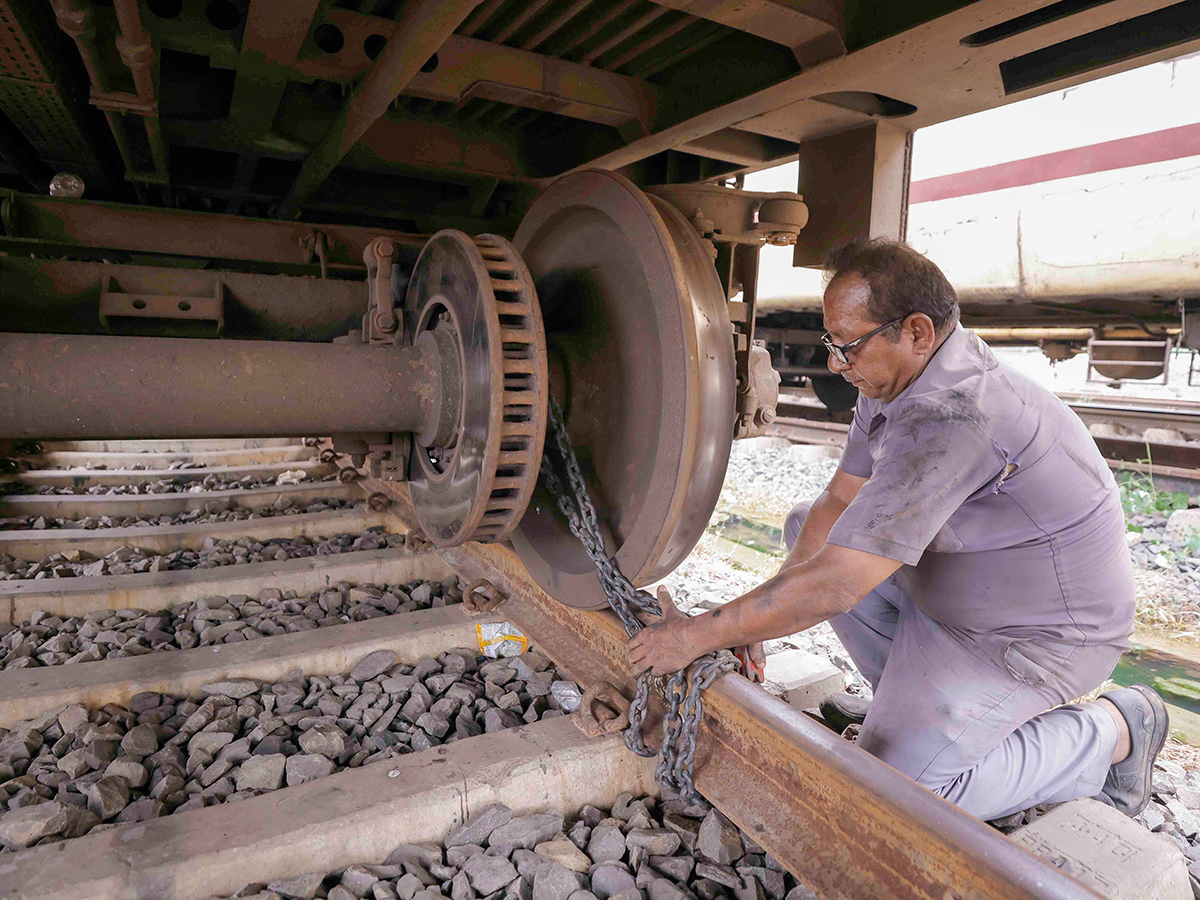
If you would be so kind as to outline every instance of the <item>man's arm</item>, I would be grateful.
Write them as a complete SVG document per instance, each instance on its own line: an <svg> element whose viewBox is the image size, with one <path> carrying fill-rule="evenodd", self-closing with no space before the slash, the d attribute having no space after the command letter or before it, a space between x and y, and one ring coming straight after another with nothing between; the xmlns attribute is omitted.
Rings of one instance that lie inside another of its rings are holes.
<svg viewBox="0 0 1200 900"><path fill-rule="evenodd" d="M665 614L662 622L645 628L628 641L629 659L635 675L649 668L658 676L678 670L704 654L725 648L797 633L852 608L865 595L899 568L902 563L863 551L827 544L809 560L782 569L776 576L746 594L709 613L690 618L676 609L665 589L659 588L659 600Z"/></svg>
<svg viewBox="0 0 1200 900"><path fill-rule="evenodd" d="M853 500L868 479L852 475L838 468L830 482L813 504L809 514L804 522L795 544L781 567L781 571L808 561L824 547L834 523Z"/></svg>
<svg viewBox="0 0 1200 900"><path fill-rule="evenodd" d="M898 562L862 551L826 544L830 529L868 480L839 470L814 504L789 555L775 577L711 613L689 618L677 612L668 594L661 588L659 596L665 620L642 631L629 642L629 654L635 673L652 667L656 675L675 671L705 653L732 646L755 643L801 631L851 608L857 601L900 567Z"/></svg>

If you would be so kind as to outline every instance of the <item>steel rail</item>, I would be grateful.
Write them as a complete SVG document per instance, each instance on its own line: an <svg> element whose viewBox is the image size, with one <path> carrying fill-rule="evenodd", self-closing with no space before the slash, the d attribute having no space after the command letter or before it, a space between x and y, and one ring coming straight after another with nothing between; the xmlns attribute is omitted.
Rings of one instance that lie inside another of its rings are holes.
<svg viewBox="0 0 1200 900"><path fill-rule="evenodd" d="M1197 493L1195 485L1186 483L1200 480L1200 445L1147 442L1141 439L1108 437L1093 437L1110 468L1116 470L1147 471L1170 478L1177 489L1190 493ZM823 445L838 447L843 446L849 426L845 424L785 417L779 417L768 427L767 436L785 438L796 443ZM1153 463L1148 469L1145 465L1148 459Z"/></svg>
<svg viewBox="0 0 1200 900"><path fill-rule="evenodd" d="M1097 894L1010 841L994 830L813 721L794 708L735 674L720 677L705 694L705 713L696 756L696 784L700 791L749 835L822 896L860 900L1035 900L1096 900ZM632 697L623 630L614 613L578 611L551 598L534 583L513 551L502 545L470 543L438 552L464 579L487 578L508 598L500 610L555 661L588 687L605 680ZM368 493L383 491L394 500L390 512L411 521L404 485L364 478L358 485ZM654 697L650 717L661 716L662 704Z"/></svg>
<svg viewBox="0 0 1200 900"><path fill-rule="evenodd" d="M1137 414L1152 414L1194 423L1200 420L1200 402L1171 398L1129 397L1099 395L1087 392L1059 391L1054 394L1074 409ZM790 388L785 392L781 392L780 401L782 405L794 405L798 407L815 406L820 402L811 388Z"/></svg>
<svg viewBox="0 0 1200 900"><path fill-rule="evenodd" d="M1150 427L1174 428L1183 432L1189 442L1146 440L1140 437L1115 435L1093 437L1105 458L1112 462L1138 463L1147 461L1179 469L1200 470L1200 411L1187 408L1145 408L1133 406L1111 405L1104 406L1072 402L1068 404L1085 424L1114 423L1142 431ZM844 443L848 425L825 420L840 414L830 412L821 406L782 400L777 406L778 417L769 428L768 434L787 438L796 442L839 446Z"/></svg>
<svg viewBox="0 0 1200 900"><path fill-rule="evenodd" d="M1103 405L1086 403L1068 402L1071 408L1085 424L1100 423L1112 423L1136 430L1144 430L1151 427L1172 428L1184 433L1185 437L1193 439L1200 437L1200 410L1194 410L1114 405Z"/></svg>

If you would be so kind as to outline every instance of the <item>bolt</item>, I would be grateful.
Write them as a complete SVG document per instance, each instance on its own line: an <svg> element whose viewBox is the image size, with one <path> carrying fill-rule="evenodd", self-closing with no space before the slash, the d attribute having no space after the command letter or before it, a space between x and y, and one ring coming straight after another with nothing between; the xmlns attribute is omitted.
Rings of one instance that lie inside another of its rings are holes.
<svg viewBox="0 0 1200 900"><path fill-rule="evenodd" d="M757 410L756 417L760 425L769 425L776 419L776 410L772 407L762 407Z"/></svg>
<svg viewBox="0 0 1200 900"><path fill-rule="evenodd" d="M390 507L392 501L388 495L382 492L374 492L368 498L367 503L369 508L373 511L378 512L382 512L386 510Z"/></svg>
<svg viewBox="0 0 1200 900"><path fill-rule="evenodd" d="M379 331L387 333L395 331L397 327L397 319L393 312L384 310L380 310L375 313L373 321L375 326Z"/></svg>

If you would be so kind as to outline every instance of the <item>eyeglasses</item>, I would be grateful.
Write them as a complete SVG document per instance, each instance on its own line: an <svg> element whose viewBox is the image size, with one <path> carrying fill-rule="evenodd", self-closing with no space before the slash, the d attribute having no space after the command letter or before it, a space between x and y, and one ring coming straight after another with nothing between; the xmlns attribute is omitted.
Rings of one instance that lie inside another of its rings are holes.
<svg viewBox="0 0 1200 900"><path fill-rule="evenodd" d="M843 364L849 364L848 354L860 348L864 343L890 326L905 320L909 314L905 314L888 322L844 345L840 345L833 342L828 332L824 333L821 338L822 342L832 356Z"/></svg>

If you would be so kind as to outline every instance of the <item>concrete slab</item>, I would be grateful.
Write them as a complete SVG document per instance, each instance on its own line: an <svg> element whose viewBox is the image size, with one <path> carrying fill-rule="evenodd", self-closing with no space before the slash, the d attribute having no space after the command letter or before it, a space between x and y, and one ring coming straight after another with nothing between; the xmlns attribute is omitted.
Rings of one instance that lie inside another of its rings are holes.
<svg viewBox="0 0 1200 900"><path fill-rule="evenodd" d="M655 758L641 758L628 751L620 734L589 741L569 718L560 717L365 766L233 803L218 805L6 855L0 862L4 896L32 900L148 900L155 897L188 900L232 894L246 884L344 867L354 862L379 863L399 844L438 840L472 814L493 803L505 803L519 815L553 808L571 816L587 803L607 809L624 790L638 795L658 793L654 780Z"/></svg>
<svg viewBox="0 0 1200 900"><path fill-rule="evenodd" d="M181 483L199 480L211 474L224 479L235 480L249 475L274 478L284 471L299 470L308 473L310 478L320 478L335 471L335 467L315 459L303 459L269 463L238 465L219 465L182 469L130 469L124 468L92 470L82 468L66 469L31 469L18 474L0 477L0 483L19 482L35 486L71 486L80 488L103 484L133 484L168 479Z"/></svg>
<svg viewBox="0 0 1200 900"><path fill-rule="evenodd" d="M39 494L11 494L0 497L0 517L33 516L65 517L108 516L113 518L173 514L204 508L209 503L227 504L247 508L269 507L285 497L295 505L304 505L320 500L347 499L352 496L351 486L331 481L248 489L150 494L93 494L71 495Z"/></svg>
<svg viewBox="0 0 1200 900"><path fill-rule="evenodd" d="M440 556L430 552L415 554L399 547L377 550L214 568L87 578L0 581L0 621L13 622L27 621L34 610L44 610L63 617L81 614L90 610L131 608L158 609L180 605L201 598L242 593L254 595L267 586L307 593L339 581L393 584L416 579L441 580L455 572Z"/></svg>
<svg viewBox="0 0 1200 900"><path fill-rule="evenodd" d="M224 680L249 679L261 682L276 681L296 667L308 675L324 675L347 672L358 660L377 650L394 650L399 661L410 663L452 648L476 646L476 622L504 621L502 614L470 619L458 604L256 640L74 665L0 671L0 727L6 728L47 711L76 703L92 709L110 703L126 705L133 695L146 690L178 696L195 696L202 685Z"/></svg>
<svg viewBox="0 0 1200 900"><path fill-rule="evenodd" d="M1151 832L1113 808L1092 799L1078 799L1065 804L1010 835L1010 839L1041 857L1110 900L1192 900L1185 857L1176 844L1168 838Z"/></svg>
<svg viewBox="0 0 1200 900"><path fill-rule="evenodd" d="M825 657L795 649L790 649L768 655L765 669L766 689L784 699L791 705L799 709L814 708L824 696L844 690L844 674Z"/></svg>
<svg viewBox="0 0 1200 900"><path fill-rule="evenodd" d="M190 451L169 451L158 453L123 452L115 451L51 451L26 458L31 464L42 466L74 466L96 464L117 467L139 464L165 469L171 462L196 462L211 465L231 465L288 461L314 458L317 453L316 449L295 444L286 446L238 449Z"/></svg>
<svg viewBox="0 0 1200 900"><path fill-rule="evenodd" d="M186 452L277 447L302 445L302 439L297 437L276 438L219 438L126 440L122 439L108 440L47 441L39 442L43 452L79 451L124 452Z"/></svg>
<svg viewBox="0 0 1200 900"><path fill-rule="evenodd" d="M125 546L137 547L152 553L163 554L185 549L199 550L209 536L217 540L289 538L300 537L325 538L340 534L358 534L370 527L393 525L394 519L385 513L374 512L364 507L324 512L265 517L219 522L164 526L89 529L60 529L0 531L0 551L18 559L34 561L69 550L78 550L99 557Z"/></svg>

